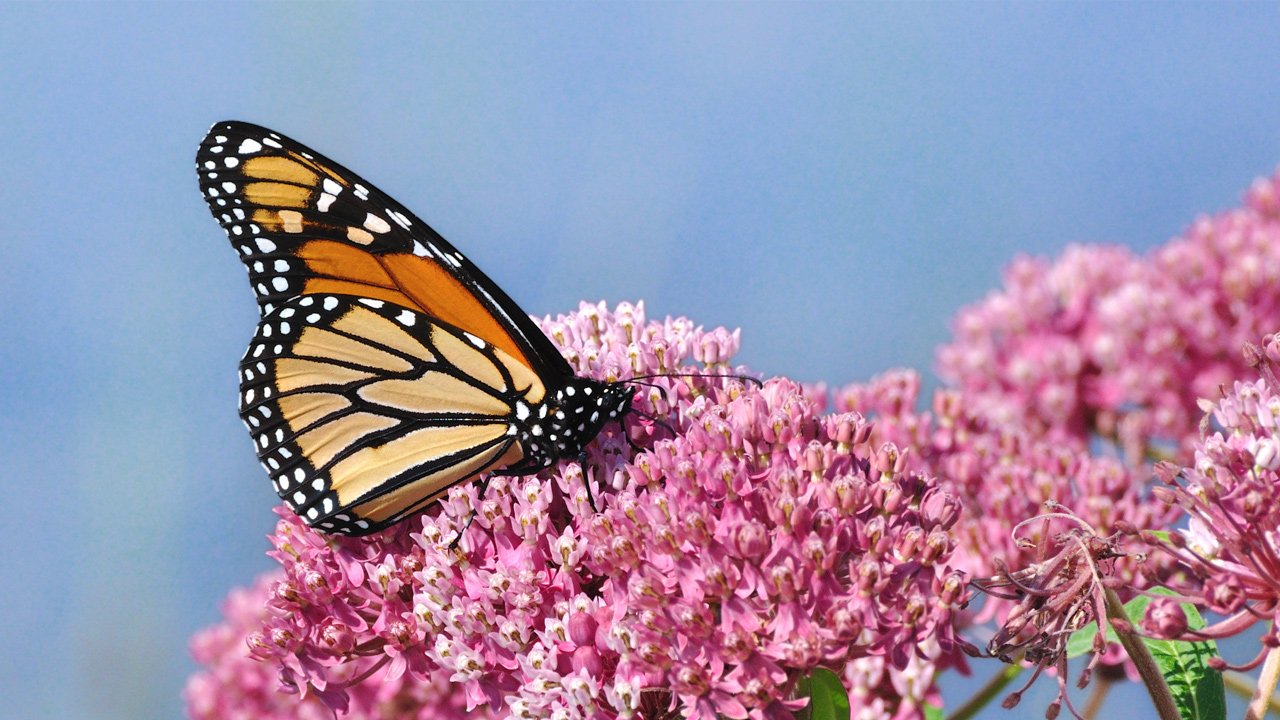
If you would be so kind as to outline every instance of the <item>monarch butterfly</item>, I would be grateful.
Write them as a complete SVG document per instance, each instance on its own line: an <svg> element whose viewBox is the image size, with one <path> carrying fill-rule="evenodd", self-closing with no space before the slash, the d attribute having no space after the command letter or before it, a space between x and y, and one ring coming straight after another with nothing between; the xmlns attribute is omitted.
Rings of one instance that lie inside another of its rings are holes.
<svg viewBox="0 0 1280 720"><path fill-rule="evenodd" d="M429 505L456 484L488 472L510 475L530 474L578 453L610 422L630 412L633 392L629 385L578 378L548 338L500 288L424 222L359 176L283 135L242 121L215 123L199 147L196 160L202 194L248 270L262 317L240 365L240 414L254 441L258 457L286 506L319 530L356 536L374 533Z"/></svg>

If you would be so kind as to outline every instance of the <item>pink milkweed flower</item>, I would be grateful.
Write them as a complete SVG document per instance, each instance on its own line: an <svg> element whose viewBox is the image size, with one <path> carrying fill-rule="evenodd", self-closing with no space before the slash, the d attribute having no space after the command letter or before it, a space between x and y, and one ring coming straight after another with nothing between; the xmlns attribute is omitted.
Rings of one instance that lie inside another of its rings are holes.
<svg viewBox="0 0 1280 720"><path fill-rule="evenodd" d="M1022 425L1034 435L1058 433L1084 441L1101 437L1117 445L1134 467L1147 458L1167 456L1169 444L1182 462L1190 459L1197 436L1198 398L1214 396L1217 387L1247 372L1238 348L1280 325L1280 221L1274 209L1280 185L1280 175L1256 180L1245 196L1245 206L1195 220L1183 235L1141 257L1122 247L1070 245L1055 261L1018 257L1005 271L1003 288L959 313L953 323L954 340L938 350L938 371L946 381L998 422Z"/></svg>
<svg viewBox="0 0 1280 720"><path fill-rule="evenodd" d="M921 508L955 539L951 564L975 577L989 577L1010 568L1020 569L1036 562L1036 546L1019 542L1016 530L1049 503L1060 505L1102 536L1112 536L1122 527L1156 528L1169 526L1182 512L1161 502L1146 489L1142 471L1129 467L1116 458L1090 455L1088 448L1063 436L1038 437L1024 427L999 423L965 392L946 389L934 393L931 411L916 411L921 380L914 371L892 371L867 383L850 385L835 393L835 409L863 413L874 421L869 443L888 443L907 449L906 467L939 478L937 491L960 498L961 504L925 502ZM1111 562L1110 573L1128 585L1145 586L1144 567L1132 554L1142 550L1141 543L1129 540L1122 555ZM1007 599L986 597L980 613L965 622L1003 621L1013 606ZM927 536L921 552L933 552L933 536ZM1172 563L1165 560L1153 570L1164 573Z"/></svg>
<svg viewBox="0 0 1280 720"><path fill-rule="evenodd" d="M252 586L233 590L223 604L224 621L197 634L191 641L191 655L204 669L189 678L184 693L187 715L194 720L230 720L241 717L257 720L332 720L335 711L325 704L325 693L311 692L305 695L281 691L279 664L265 662L248 646L272 613L269 600L284 578L281 569L260 577ZM345 693L345 718L352 720L378 720L391 717L421 720L479 720L491 716L482 710L467 713L446 679L438 671L427 676L391 678L383 666L361 678L349 675ZM337 696L330 696L329 701L338 702Z"/></svg>
<svg viewBox="0 0 1280 720"><path fill-rule="evenodd" d="M1199 583L1181 583L1182 601L1190 600L1226 618L1201 630L1188 630L1176 601L1156 598L1149 607L1143 628L1154 635L1183 639L1221 638L1237 634L1260 620L1272 620L1262 639L1264 647L1256 658L1242 667L1255 668L1272 648L1280 646L1280 486L1280 388L1275 373L1280 355L1280 338L1268 336L1265 350L1250 348L1246 352L1261 370L1263 378L1252 382L1239 382L1217 402L1203 401L1206 423L1212 420L1220 430L1205 435L1196 443L1194 464L1183 469L1167 462L1157 468L1157 476L1168 486L1161 493L1166 502L1180 507L1192 517L1188 529L1163 536L1144 531L1141 536L1188 567Z"/></svg>
<svg viewBox="0 0 1280 720"><path fill-rule="evenodd" d="M840 672L859 659L880 658L892 679L877 688L878 703L901 717L919 717L936 667L952 661L960 644L951 623L966 601L966 576L950 564L959 501L893 445L871 444L872 429L859 414L826 415L813 390L780 378L761 383L730 374L740 334L719 329L706 331L684 318L648 321L641 304L607 308L603 303L539 322L580 375L610 380L659 374L636 387L636 415L606 429L586 449L585 457L525 478L491 477L483 496L475 483L457 487L429 512L366 538L325 537L285 512L271 538L281 567L265 610L252 621L258 667L279 674L303 701L354 710L371 682L448 684L452 706L481 717L656 718L678 711L687 716L781 720L802 703L793 697L797 681L821 665ZM211 652L201 662L216 668L225 660Z"/></svg>

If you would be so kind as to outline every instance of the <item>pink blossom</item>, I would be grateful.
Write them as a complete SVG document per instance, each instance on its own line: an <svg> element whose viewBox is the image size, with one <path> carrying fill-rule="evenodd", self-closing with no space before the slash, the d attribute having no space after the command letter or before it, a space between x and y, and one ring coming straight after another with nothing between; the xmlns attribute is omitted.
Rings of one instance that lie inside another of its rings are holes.
<svg viewBox="0 0 1280 720"><path fill-rule="evenodd" d="M1035 562L1036 545L1019 542L1015 529L1027 519L1039 515L1048 502L1067 509L1103 537L1111 535L1125 524L1141 528L1165 527L1179 516L1179 510L1158 501L1145 488L1143 471L1129 467L1116 458L1090 455L1085 447L1057 434L1039 438L1024 428L990 419L964 391L940 390L934 394L931 412L916 411L921 378L913 371L892 371L866 384L853 384L836 392L836 409L861 413L875 421L870 444L891 443L907 451L906 467L939 478L939 489L960 498L964 512L949 520L955 548L951 563L975 577L988 577L1001 572L1001 564L1017 570ZM1128 583L1145 584L1137 559L1125 556L1116 559L1110 573ZM993 618L1002 623L1012 605L999 598L988 598L975 623ZM1129 541L1126 550L1143 550L1141 543Z"/></svg>
<svg viewBox="0 0 1280 720"><path fill-rule="evenodd" d="M1158 476L1168 485L1161 497L1186 511L1192 518L1188 529L1163 536L1144 531L1141 535L1189 568L1197 582L1178 584L1183 596L1175 600L1156 598L1149 606L1143 629L1158 636L1188 639L1221 638L1240 633L1259 620L1272 621L1262 638L1264 646L1256 659L1243 667L1253 668L1280 640L1277 624L1280 619L1280 383L1275 379L1280 353L1280 339L1269 336L1265 352L1253 348L1249 354L1262 370L1263 378L1252 382L1239 381L1217 402L1203 401L1204 410L1220 430L1205 435L1195 445L1194 465L1181 469L1167 462L1159 468ZM1200 631L1188 630L1177 600L1197 603L1226 618Z"/></svg>
<svg viewBox="0 0 1280 720"><path fill-rule="evenodd" d="M191 641L192 657L205 668L189 678L184 694L188 716L194 720L227 720L237 718L260 720L329 720L334 714L317 693L305 695L282 690L279 665L261 662L252 649L263 642L262 629L269 619L269 599L282 582L283 574L279 570L261 577L250 587L232 590L223 606L224 622L201 631ZM438 672L419 678L391 678L385 669L379 669L349 688L345 717L354 720L371 720L394 717L424 720L469 718L477 720L488 716L481 712L465 713L445 678Z"/></svg>
<svg viewBox="0 0 1280 720"><path fill-rule="evenodd" d="M889 674L876 690L878 703L900 717L921 717L920 699L932 693L933 668L956 655L952 621L965 601L967 578L949 564L954 544L947 530L960 514L959 504L926 473L913 470L893 444L870 443L871 427L856 413L824 415L812 391L780 378L759 384L728 375L740 336L721 329L705 331L684 318L647 321L642 306L621 305L611 311L600 303L540 324L580 374L608 380L661 374L637 385L636 416L608 428L589 446L583 462L569 461L534 477L491 478L482 498L477 485L458 486L433 511L365 539L322 536L285 511L272 539L282 570L250 625L252 654L309 702L353 710L369 682L452 683L450 698L464 711L506 717L596 718L661 717L676 709L690 718L784 718L798 705L791 697L796 681L821 666L841 671L862 659L877 658ZM201 661L217 669L228 662L212 651Z"/></svg>
<svg viewBox="0 0 1280 720"><path fill-rule="evenodd" d="M1004 288L960 312L953 324L955 339L938 352L938 369L944 378L995 421L1022 425L1035 436L1054 432L1086 441L1092 436L1107 438L1123 449L1133 466L1171 446L1183 460L1190 457L1198 416L1197 398L1213 396L1218 386L1246 373L1238 350L1246 343L1280 326L1280 220L1275 210L1280 175L1255 181L1241 208L1198 218L1184 234L1145 256L1111 246L1071 246L1055 261L1018 257L1005 272Z"/></svg>

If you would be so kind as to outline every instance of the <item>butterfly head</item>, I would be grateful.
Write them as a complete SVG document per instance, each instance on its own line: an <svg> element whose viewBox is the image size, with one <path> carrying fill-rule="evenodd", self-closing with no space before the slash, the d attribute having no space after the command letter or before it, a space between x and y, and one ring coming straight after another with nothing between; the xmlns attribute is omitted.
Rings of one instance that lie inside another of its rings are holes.
<svg viewBox="0 0 1280 720"><path fill-rule="evenodd" d="M636 390L624 383L604 383L584 378L572 378L545 401L538 411L539 418L530 427L530 450L544 450L548 466L561 457L574 457L594 439L607 424L622 420L631 410L631 400Z"/></svg>

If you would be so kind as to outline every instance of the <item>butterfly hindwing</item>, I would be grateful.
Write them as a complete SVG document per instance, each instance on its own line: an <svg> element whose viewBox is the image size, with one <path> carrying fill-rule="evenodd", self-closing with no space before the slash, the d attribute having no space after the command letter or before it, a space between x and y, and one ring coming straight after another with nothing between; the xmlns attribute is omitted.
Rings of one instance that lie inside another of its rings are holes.
<svg viewBox="0 0 1280 720"><path fill-rule="evenodd" d="M216 123L199 147L197 161L202 193L250 272L250 281L264 316L289 298L303 294L349 294L382 300L419 311L494 344L544 378L570 378L572 371L550 342L508 296L435 231L394 200L344 167L273 131L246 123Z"/></svg>
<svg viewBox="0 0 1280 720"><path fill-rule="evenodd" d="M339 295L306 295L286 300L264 317L241 364L241 415L255 441L258 455L283 500L291 509L321 529L359 535L372 532L429 503L453 485L486 470L518 463L524 456L517 437L517 407L535 405L545 394L540 379L508 354L483 340L435 321L427 315L374 298Z"/></svg>

